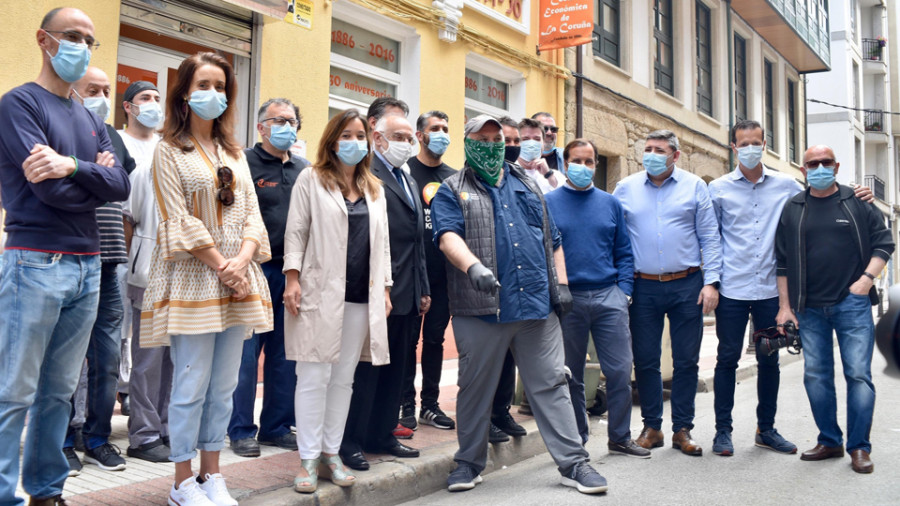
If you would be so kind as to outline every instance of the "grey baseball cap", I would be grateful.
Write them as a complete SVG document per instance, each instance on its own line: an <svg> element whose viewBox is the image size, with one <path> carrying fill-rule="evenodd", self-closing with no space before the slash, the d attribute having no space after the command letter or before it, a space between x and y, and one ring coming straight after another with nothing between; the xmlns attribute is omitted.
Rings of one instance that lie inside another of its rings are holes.
<svg viewBox="0 0 900 506"><path fill-rule="evenodd" d="M495 125L502 130L502 126L498 120L487 114L481 114L469 120L464 127L464 133L466 137L471 133L480 131L486 124L491 123Z"/></svg>

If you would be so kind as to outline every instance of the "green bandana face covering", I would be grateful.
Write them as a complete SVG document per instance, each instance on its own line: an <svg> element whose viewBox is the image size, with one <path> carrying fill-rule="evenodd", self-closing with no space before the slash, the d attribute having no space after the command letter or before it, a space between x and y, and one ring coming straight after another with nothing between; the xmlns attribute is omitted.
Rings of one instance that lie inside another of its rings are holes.
<svg viewBox="0 0 900 506"><path fill-rule="evenodd" d="M496 185L501 173L503 166L505 151L505 146L503 142L496 142L476 141L465 137L464 142L464 150L467 163L479 175L492 186Z"/></svg>

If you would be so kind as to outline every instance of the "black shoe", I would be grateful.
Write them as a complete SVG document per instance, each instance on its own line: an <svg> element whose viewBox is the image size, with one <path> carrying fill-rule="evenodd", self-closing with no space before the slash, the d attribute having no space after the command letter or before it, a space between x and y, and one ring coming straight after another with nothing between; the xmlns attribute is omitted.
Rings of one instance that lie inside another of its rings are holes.
<svg viewBox="0 0 900 506"><path fill-rule="evenodd" d="M79 452L84 452L85 450L84 439L83 435L81 431L82 427L78 427L75 431L75 436L74 449Z"/></svg>
<svg viewBox="0 0 900 506"><path fill-rule="evenodd" d="M396 445L393 446L384 450L384 452L392 455L399 458L416 458L420 456L419 450L409 447L397 441Z"/></svg>
<svg viewBox="0 0 900 506"><path fill-rule="evenodd" d="M130 416L130 398L128 394L124 393L117 393L117 399L120 404L120 411L123 416Z"/></svg>
<svg viewBox="0 0 900 506"><path fill-rule="evenodd" d="M170 448L162 442L162 438L157 440L143 444L137 447L128 447L126 451L127 456L151 462L158 463L169 462Z"/></svg>
<svg viewBox="0 0 900 506"><path fill-rule="evenodd" d="M357 452L352 454L338 453L344 465L352 469L359 471L365 471L369 470L370 466L362 452Z"/></svg>
<svg viewBox="0 0 900 506"><path fill-rule="evenodd" d="M255 438L249 437L251 438L244 438L235 440L231 440L230 445L233 452L238 456L252 458L260 456L260 449L259 444Z"/></svg>
<svg viewBox="0 0 900 506"><path fill-rule="evenodd" d="M507 434L492 423L490 425L489 439L489 443L494 444L506 442L510 440L510 438Z"/></svg>
<svg viewBox="0 0 900 506"><path fill-rule="evenodd" d="M298 449L296 435L290 432L287 433L269 440L258 439L258 444L269 446L275 446L280 448L294 451Z"/></svg>
<svg viewBox="0 0 900 506"><path fill-rule="evenodd" d="M415 430L417 429L417 423L415 415L415 403L407 403L402 406L401 410L401 414L399 420L399 424L408 429Z"/></svg>
<svg viewBox="0 0 900 506"><path fill-rule="evenodd" d="M651 457L651 451L636 444L630 437L627 441L619 443L615 443L611 441L608 442L608 449L610 453L616 453L638 458L646 459Z"/></svg>
<svg viewBox="0 0 900 506"><path fill-rule="evenodd" d="M93 449L87 449L84 453L84 462L94 464L104 470L111 471L121 471L126 469L126 462L121 456L121 452L119 448L107 442Z"/></svg>
<svg viewBox="0 0 900 506"><path fill-rule="evenodd" d="M63 448L63 452L67 460L69 466L69 470L68 477L77 476L81 473L83 466L80 460L74 450L74 448L67 447Z"/></svg>
<svg viewBox="0 0 900 506"><path fill-rule="evenodd" d="M527 430L516 422L509 412L505 412L501 417L492 418L492 424L505 433L514 437L522 437L527 435Z"/></svg>
<svg viewBox="0 0 900 506"><path fill-rule="evenodd" d="M455 428L455 422L440 409L438 405L436 405L429 407L423 407L420 411L420 421L423 423L428 424L440 429L450 430Z"/></svg>

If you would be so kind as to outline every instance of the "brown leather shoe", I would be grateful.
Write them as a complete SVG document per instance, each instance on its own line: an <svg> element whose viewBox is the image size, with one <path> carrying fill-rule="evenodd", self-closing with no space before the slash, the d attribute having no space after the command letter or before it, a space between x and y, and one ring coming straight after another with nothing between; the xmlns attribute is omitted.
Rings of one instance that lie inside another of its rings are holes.
<svg viewBox="0 0 900 506"><path fill-rule="evenodd" d="M664 435L662 431L654 429L648 426L645 426L640 435L635 441L636 444L648 450L654 448L664 446Z"/></svg>
<svg viewBox="0 0 900 506"><path fill-rule="evenodd" d="M675 433L672 438L672 447L681 450L682 453L694 456L702 456L702 447L696 442L692 438L691 434L687 428L683 428Z"/></svg>
<svg viewBox="0 0 900 506"><path fill-rule="evenodd" d="M814 448L806 451L801 454L801 460L808 461L816 461L825 460L831 458L840 458L844 456L844 450L842 446L834 447L829 447L819 444L817 444Z"/></svg>
<svg viewBox="0 0 900 506"><path fill-rule="evenodd" d="M868 452L861 449L851 451L851 462L852 468L855 472L865 474L872 473L874 469L874 465L871 460Z"/></svg>

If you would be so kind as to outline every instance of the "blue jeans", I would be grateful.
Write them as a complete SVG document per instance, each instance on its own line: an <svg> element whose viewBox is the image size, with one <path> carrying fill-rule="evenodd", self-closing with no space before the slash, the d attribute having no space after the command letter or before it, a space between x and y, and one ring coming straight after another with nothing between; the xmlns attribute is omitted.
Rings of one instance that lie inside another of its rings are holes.
<svg viewBox="0 0 900 506"><path fill-rule="evenodd" d="M836 305L822 308L810 308L797 313L800 335L804 353L804 383L816 424L819 429L818 443L830 447L842 446L842 432L837 421L837 406L834 379L833 333L836 333L847 387L847 439L846 450L850 452L857 449L871 452L870 433L875 401L875 391L871 375L871 364L874 342L874 325L868 296L850 294Z"/></svg>
<svg viewBox="0 0 900 506"><path fill-rule="evenodd" d="M636 382L638 388L644 425L657 430L661 430L663 410L663 388L660 366L662 334L666 315L669 320L674 370L671 391L671 404L673 433L683 428L693 429L694 403L697 390L699 353L702 336L702 307L696 303L703 285L702 272L698 271L681 279L665 282L636 278L630 310L630 327L632 335Z"/></svg>
<svg viewBox="0 0 900 506"><path fill-rule="evenodd" d="M100 296L96 320L92 330L87 352L87 397L85 419L82 429L86 448L93 449L107 443L111 432L111 418L113 414L116 398L121 348L121 325L124 313L116 270L118 264L102 264L100 283ZM70 424L63 447L73 447L75 443L75 428Z"/></svg>
<svg viewBox="0 0 900 506"><path fill-rule="evenodd" d="M289 433L294 421L294 396L296 381L296 362L285 359L284 334L284 316L283 295L285 287L285 278L282 272L283 261L271 261L261 265L263 272L267 279L272 299L274 318L274 331L254 335L248 340L244 341L238 383L233 396L233 410L228 429L229 438L233 441L257 436L257 427L254 423L254 408L257 390L258 374L258 363L261 350L265 349L263 402L258 431L260 441L269 441Z"/></svg>
<svg viewBox="0 0 900 506"><path fill-rule="evenodd" d="M610 442L621 443L631 439L630 429L632 394L631 386L632 354L631 336L628 326L628 304L626 296L618 286L614 285L604 289L585 291L572 291L574 301L573 310L561 319L566 364L572 372L572 377L569 381L569 388L579 432L583 443L587 442L590 432L586 408L584 375L589 333L594 342L602 371L606 378L606 389L609 406L608 411L608 433Z"/></svg>
<svg viewBox="0 0 900 506"><path fill-rule="evenodd" d="M174 369L173 385L169 408L170 460L174 462L188 461L197 456L197 449L205 451L218 451L223 448L228 422L231 416L233 394L238 381L238 374L246 328L238 325L219 333L191 335L171 335L170 353Z"/></svg>
<svg viewBox="0 0 900 506"><path fill-rule="evenodd" d="M24 504L15 494L19 473L19 442L28 412L29 424L24 449L22 476L23 488L31 497L46 498L61 494L69 469L62 448L71 410L70 400L76 387L98 306L101 265L99 255L69 255L20 250L5 250L0 272L0 404L0 504Z"/></svg>
<svg viewBox="0 0 900 506"><path fill-rule="evenodd" d="M748 301L732 299L720 295L716 311L716 332L718 340L717 360L714 379L716 430L732 431L732 414L736 377L735 372L745 344L744 338L749 314L753 319L754 328L758 330L775 326L775 320L778 310L778 298ZM780 380L779 357L778 351L769 356L761 353L757 345L756 355L758 371L757 384L757 420L759 431L765 431L774 428L774 424Z"/></svg>

